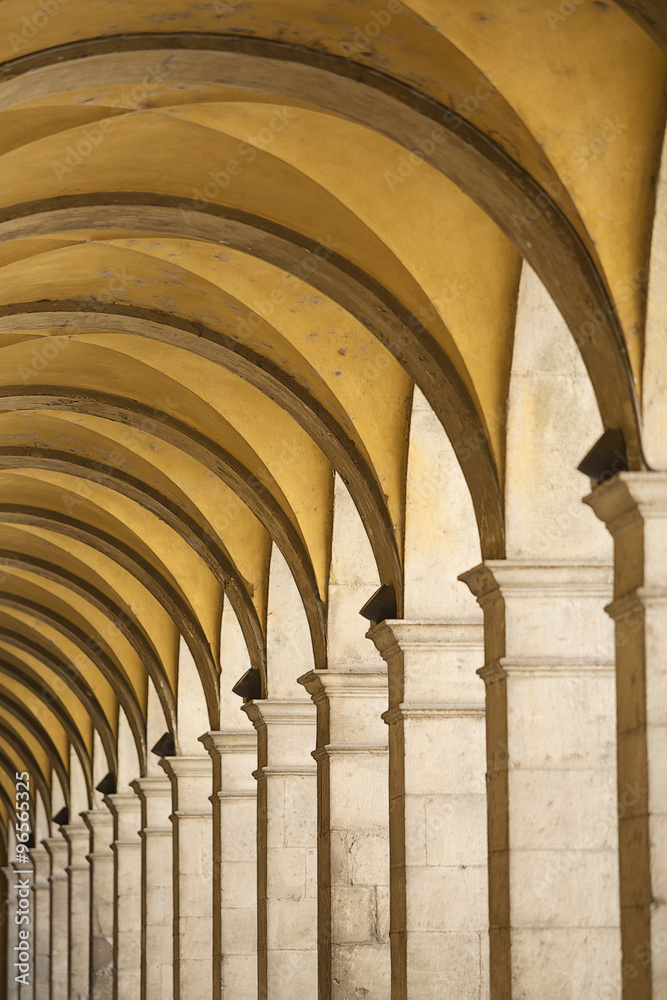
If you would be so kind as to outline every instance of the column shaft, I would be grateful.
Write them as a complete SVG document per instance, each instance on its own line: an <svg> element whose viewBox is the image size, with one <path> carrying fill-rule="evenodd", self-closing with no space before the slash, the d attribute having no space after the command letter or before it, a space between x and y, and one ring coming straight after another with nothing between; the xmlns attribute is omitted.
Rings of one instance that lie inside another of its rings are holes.
<svg viewBox="0 0 667 1000"><path fill-rule="evenodd" d="M316 714L314 705L305 701L266 701L251 702L243 706L258 732L257 806L258 990L259 1000L291 1000L295 997L313 997L317 990L317 781L316 766L311 756L316 740Z"/></svg>
<svg viewBox="0 0 667 1000"><path fill-rule="evenodd" d="M104 800L114 817L114 838L112 847L114 860L114 1000L140 1000L141 984L141 875L140 804L133 792L108 795Z"/></svg>
<svg viewBox="0 0 667 1000"><path fill-rule="evenodd" d="M210 799L212 787L212 766L208 756L162 758L160 763L170 779L172 788L174 919L174 1000L200 1000L211 995L213 950L212 911L213 885L212 856L212 808Z"/></svg>
<svg viewBox="0 0 667 1000"><path fill-rule="evenodd" d="M141 994L142 1000L169 1000L173 995L174 964L173 887L173 831L170 817L172 810L172 787L167 775L139 779L131 784L141 803L142 878L141 893L142 919L142 953Z"/></svg>
<svg viewBox="0 0 667 1000"><path fill-rule="evenodd" d="M620 995L620 964L613 663L613 636L603 609L611 587L611 570L602 565L517 564L493 560L462 576L477 598L485 614L486 665L481 672L487 687L487 769L488 775L491 989L492 1000L544 998L617 1000Z"/></svg>
<svg viewBox="0 0 667 1000"><path fill-rule="evenodd" d="M368 634L388 663L390 707L384 717L389 727L390 769L392 1000L435 1000L445 994L453 1000L475 1000L488 996L488 889L486 821L484 688L476 673L483 660L483 625L473 622L418 622L388 621L373 627Z"/></svg>
<svg viewBox="0 0 667 1000"><path fill-rule="evenodd" d="M76 1000L87 995L89 988L90 909L90 868L87 858L89 851L90 837L88 828L82 823L63 826L62 831L68 845L68 863L67 867L68 885L68 953L69 957L68 978L69 1000Z"/></svg>
<svg viewBox="0 0 667 1000"><path fill-rule="evenodd" d="M34 957L34 1000L49 1000L50 956L50 906L48 877L50 864L48 852L42 847L35 847L30 852L33 868L33 935Z"/></svg>
<svg viewBox="0 0 667 1000"><path fill-rule="evenodd" d="M255 731L245 732L210 732L201 738L213 761L213 923L214 945L213 1000L257 1000L257 784L253 774L257 761L257 736Z"/></svg>
<svg viewBox="0 0 667 1000"><path fill-rule="evenodd" d="M68 882L66 870L68 855L67 843L62 835L44 840L44 845L50 856L50 874L49 878L50 892L50 1000L67 1000L68 992Z"/></svg>
<svg viewBox="0 0 667 1000"><path fill-rule="evenodd" d="M112 816L107 809L99 809L86 812L83 817L90 832L90 852L88 856L90 867L90 901L89 924L90 945L89 952L89 987L92 1000L113 1000L113 938L114 916L114 858L112 844L114 837Z"/></svg>
<svg viewBox="0 0 667 1000"><path fill-rule="evenodd" d="M595 489L586 500L607 526L614 539L614 600L607 610L615 621L616 658L620 891L624 1000L665 1000L667 996L667 754L667 663L664 656L667 645L667 473L621 473Z"/></svg>
<svg viewBox="0 0 667 1000"><path fill-rule="evenodd" d="M319 1000L341 1000L359 994L371 1000L382 1000L388 995L390 979L389 918L389 852L388 737L381 717L387 702L387 670L357 665L310 672L299 679L309 692L317 709L317 748L313 755L318 766L318 872Z"/></svg>

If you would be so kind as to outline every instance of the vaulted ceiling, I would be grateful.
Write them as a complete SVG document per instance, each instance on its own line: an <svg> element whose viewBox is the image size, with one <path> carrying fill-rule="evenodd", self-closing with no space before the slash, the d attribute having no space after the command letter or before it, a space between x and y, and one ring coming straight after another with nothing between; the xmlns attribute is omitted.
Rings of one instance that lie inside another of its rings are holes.
<svg viewBox="0 0 667 1000"><path fill-rule="evenodd" d="M521 0L284 1L52 0L32 11L23 0L3 0L0 79L0 811L7 817L14 769L34 771L47 798L51 765L65 785L72 746L92 787L91 757L96 729L113 773L120 705L144 758L148 677L156 687L168 729L175 725L179 634L186 638L199 672L213 726L218 708L220 612L224 593L238 616L254 666L264 670L269 559L274 542L290 566L306 610L317 665L326 666L327 585L331 551L333 469L344 479L366 527L382 582L402 592L406 460L413 384L419 386L450 437L473 497L484 557L503 557L505 418L521 260L534 268L570 327L588 369L605 427L623 429L631 468L645 467L641 438L648 266L664 128L667 20L661 2Z"/></svg>

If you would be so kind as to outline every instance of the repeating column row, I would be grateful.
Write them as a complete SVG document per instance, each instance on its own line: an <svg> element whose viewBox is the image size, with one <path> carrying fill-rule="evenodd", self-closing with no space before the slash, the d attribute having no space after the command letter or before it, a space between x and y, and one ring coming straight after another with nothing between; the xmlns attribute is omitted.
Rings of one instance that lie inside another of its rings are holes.
<svg viewBox="0 0 667 1000"><path fill-rule="evenodd" d="M637 955L638 944L660 940L662 904L645 902L660 877L661 794L647 762L661 738L661 715L648 711L647 687L660 681L657 653L647 674L640 669L660 634L661 564L649 565L656 581L653 591L617 574L615 604L627 690L619 708L621 789L636 789L636 798L622 809L620 923L613 627L604 609L612 595L612 569L601 565L513 564L498 560L463 574L485 613L481 621L383 621L368 632L388 667L347 666L311 672L298 679L311 699L252 701L243 707L255 730L209 733L200 738L208 755L162 758L165 777L138 778L130 789L105 797L106 810L90 810L33 851L35 926L34 997L151 1000L158 997L281 1000L290 997L431 1000L446 994L456 1000L591 996L599 1000L661 996L655 965ZM638 502L627 489L596 500L622 546L662 513L662 502L641 494ZM643 831L645 883L635 890L630 867L640 848L635 831ZM641 754L633 770L628 761L637 746ZM14 933L9 912L8 948ZM626 962L621 966L621 931Z"/></svg>

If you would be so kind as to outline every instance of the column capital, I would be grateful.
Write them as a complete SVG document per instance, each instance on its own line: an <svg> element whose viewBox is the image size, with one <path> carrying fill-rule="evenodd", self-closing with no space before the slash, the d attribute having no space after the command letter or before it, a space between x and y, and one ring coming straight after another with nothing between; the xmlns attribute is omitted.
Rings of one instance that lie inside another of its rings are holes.
<svg viewBox="0 0 667 1000"><path fill-rule="evenodd" d="M0 868L0 870L5 878L9 887L10 881L14 879L16 874L15 869L10 865Z"/></svg>
<svg viewBox="0 0 667 1000"><path fill-rule="evenodd" d="M607 526L612 534L635 518L663 517L667 516L667 472L623 472L598 485L583 500Z"/></svg>
<svg viewBox="0 0 667 1000"><path fill-rule="evenodd" d="M315 704L325 698L337 697L356 697L363 698L367 696L385 695L387 685L387 670L380 665L374 664L369 666L361 664L359 665L346 665L333 667L323 670L312 670L297 679L307 690Z"/></svg>
<svg viewBox="0 0 667 1000"><path fill-rule="evenodd" d="M70 823L61 827L63 834L68 843L70 843L89 837L89 829L86 823L82 821L79 823Z"/></svg>
<svg viewBox="0 0 667 1000"><path fill-rule="evenodd" d="M69 863L67 869L69 871L88 869L88 865L86 858L90 848L90 831L87 825L83 822L70 824L60 827L69 847Z"/></svg>
<svg viewBox="0 0 667 1000"><path fill-rule="evenodd" d="M224 799L237 798L256 798L256 784L252 774L257 764L258 734L254 728L249 727L244 731L215 731L204 734L200 739L211 757L213 778L213 794L210 801L215 805Z"/></svg>
<svg viewBox="0 0 667 1000"><path fill-rule="evenodd" d="M108 810L100 809L91 809L80 814L87 828L91 834L96 835L101 831L110 830L113 828L113 816Z"/></svg>
<svg viewBox="0 0 667 1000"><path fill-rule="evenodd" d="M211 766L209 757L202 754L201 756L177 756L160 758L159 764L172 782L177 782L181 779L194 779L209 778L211 771Z"/></svg>
<svg viewBox="0 0 667 1000"><path fill-rule="evenodd" d="M312 701L304 699L285 700L259 700L249 702L242 707L258 732L258 768L253 774L259 780L288 774L308 776L317 769L314 761L307 761L307 754L315 747L317 732L317 710Z"/></svg>
<svg viewBox="0 0 667 1000"><path fill-rule="evenodd" d="M112 858L112 842L114 838L114 819L108 809L93 809L81 814L89 832L90 850L87 856L87 862L92 863L105 860L110 862Z"/></svg>
<svg viewBox="0 0 667 1000"><path fill-rule="evenodd" d="M49 863L50 864L48 851L43 847L35 847L30 850L30 855L33 865L33 870L35 877L33 888L48 888Z"/></svg>
<svg viewBox="0 0 667 1000"><path fill-rule="evenodd" d="M366 635L374 644L387 663L397 656L406 653L423 653L440 652L445 645L449 651L478 649L483 642L484 628L482 621L456 620L424 620L420 621L398 620L386 620L371 627Z"/></svg>
<svg viewBox="0 0 667 1000"><path fill-rule="evenodd" d="M104 802L112 813L114 822L114 833L112 847L114 851L121 847L125 848L140 846L139 834L141 805L135 794L131 792L126 793L116 793L104 796Z"/></svg>
<svg viewBox="0 0 667 1000"><path fill-rule="evenodd" d="M163 776L147 777L134 780L129 785L142 802L150 799L160 799L171 798L171 785L168 774Z"/></svg>
<svg viewBox="0 0 667 1000"><path fill-rule="evenodd" d="M484 714L483 691L475 672L483 661L484 627L481 621L457 620L424 620L420 621L388 620L373 626L367 634L387 663L389 676L389 710L382 717L388 725L410 718L436 718L442 715Z"/></svg>
<svg viewBox="0 0 667 1000"><path fill-rule="evenodd" d="M129 792L117 793L119 792L108 795L105 795L103 800L115 818L119 818L122 816L136 814L140 807L140 804L136 796L133 792Z"/></svg>
<svg viewBox="0 0 667 1000"><path fill-rule="evenodd" d="M280 700L263 699L249 702L243 705L242 709L248 716L257 730L269 725L300 725L309 726L314 724L315 718L315 709L312 702L300 699Z"/></svg>
<svg viewBox="0 0 667 1000"><path fill-rule="evenodd" d="M611 565L603 563L570 563L542 560L538 562L498 560L489 560L459 576L475 596L485 615L485 663L487 668L510 665L515 662L520 666L562 666L564 670L598 664L603 665L613 662L613 631L609 629L604 609L613 594L613 571ZM483 675L485 681L493 680L502 675L487 669Z"/></svg>
<svg viewBox="0 0 667 1000"><path fill-rule="evenodd" d="M170 820L170 816L172 808L173 790L172 783L168 774L159 776L144 777L131 782L131 786L138 798L141 808L141 823L140 838L145 842L148 836L172 837L173 830Z"/></svg>
<svg viewBox="0 0 667 1000"><path fill-rule="evenodd" d="M58 837L43 838L42 842L51 860L52 865L60 865L63 869L66 863L68 851L68 846L66 841L63 836Z"/></svg>
<svg viewBox="0 0 667 1000"><path fill-rule="evenodd" d="M388 696L388 677L386 664L368 664L347 664L323 670L312 670L298 679L311 696L318 713L317 749L312 755L318 761L322 754L387 753L387 735L382 722L382 712L386 709Z"/></svg>
<svg viewBox="0 0 667 1000"><path fill-rule="evenodd" d="M161 758L159 763L170 779L173 795L173 808L172 819L186 816L203 818L211 815L210 797L213 783L212 764L208 754L199 756L178 756Z"/></svg>
<svg viewBox="0 0 667 1000"><path fill-rule="evenodd" d="M542 599L546 597L584 597L607 596L612 583L613 571L611 564L597 563L581 563L577 564L543 560L538 563L502 560L488 560L457 577L467 585L483 609L500 599L511 597Z"/></svg>
<svg viewBox="0 0 667 1000"><path fill-rule="evenodd" d="M256 752L257 744L257 734L254 729L247 731L211 731L198 738L213 759L226 754Z"/></svg>

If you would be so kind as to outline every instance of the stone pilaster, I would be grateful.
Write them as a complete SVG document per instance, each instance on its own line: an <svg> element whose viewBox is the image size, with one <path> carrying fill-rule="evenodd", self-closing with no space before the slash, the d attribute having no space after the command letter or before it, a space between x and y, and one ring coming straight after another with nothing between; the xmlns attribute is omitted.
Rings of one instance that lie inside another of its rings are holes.
<svg viewBox="0 0 667 1000"><path fill-rule="evenodd" d="M162 757L160 763L171 781L172 792L174 919L174 1000L200 1000L211 995L213 944L212 917L213 880L212 859L212 808L210 799L212 786L212 766L208 756Z"/></svg>
<svg viewBox="0 0 667 1000"><path fill-rule="evenodd" d="M445 622L386 621L371 628L368 634L389 666L389 709L383 717L389 727L390 777L392 1000L436 1000L446 994L452 1000L477 1000L488 995L488 889L486 820L484 687L476 672L483 662L483 624L459 621Z"/></svg>
<svg viewBox="0 0 667 1000"><path fill-rule="evenodd" d="M90 867L87 860L90 838L88 828L81 822L60 827L68 846L68 863L67 867L69 920L68 925L68 945L69 963L68 976L69 1000L77 1000L88 993L89 987L90 888Z"/></svg>
<svg viewBox="0 0 667 1000"><path fill-rule="evenodd" d="M141 845L139 830L141 821L140 803L133 792L106 795L104 801L112 813L114 822L112 850L114 861L114 1000L140 1000L141 978Z"/></svg>
<svg viewBox="0 0 667 1000"><path fill-rule="evenodd" d="M603 607L611 591L611 569L602 565L526 564L492 560L461 576L482 605L485 622L485 666L480 673L486 684L491 1000L544 998L617 1000L620 995L620 961L614 712L613 635Z"/></svg>
<svg viewBox="0 0 667 1000"><path fill-rule="evenodd" d="M145 777L131 783L141 803L142 877L142 965L141 992L142 1000L171 1000L173 993L173 830L170 818L172 810L172 792L171 783L166 775L157 777Z"/></svg>
<svg viewBox="0 0 667 1000"><path fill-rule="evenodd" d="M107 809L95 809L82 814L90 835L88 860L90 867L90 914L89 988L91 1000L113 1000L113 953L114 901L114 858L112 844L114 838L113 817Z"/></svg>
<svg viewBox="0 0 667 1000"><path fill-rule="evenodd" d="M32 896L33 920L34 974L34 1000L49 1000L50 956L50 919L49 876L50 862L48 852L42 846L31 849L30 853L33 869Z"/></svg>
<svg viewBox="0 0 667 1000"><path fill-rule="evenodd" d="M257 784L253 774L257 761L257 733L253 730L247 732L232 731L208 733L200 738L213 760L213 793L211 800L213 807L213 1000L257 1000Z"/></svg>
<svg viewBox="0 0 667 1000"><path fill-rule="evenodd" d="M619 831L621 925L623 960L623 995L626 1000L656 1000L667 996L667 755L667 662L664 655L667 647L667 473L622 473L596 488L586 501L606 524L614 540L614 596L607 610L615 622L616 654Z"/></svg>
<svg viewBox="0 0 667 1000"><path fill-rule="evenodd" d="M341 1000L358 995L374 1000L388 997L390 978L389 918L389 852L388 737L381 715L387 704L387 675L382 664L367 668L357 665L310 672L299 679L311 696L317 710L317 748L313 754L318 768L318 874L319 1000Z"/></svg>
<svg viewBox="0 0 667 1000"><path fill-rule="evenodd" d="M258 732L257 806L258 969L258 1000L292 1000L296 997L315 997L317 990L317 771L311 754L316 744L316 711L313 704L304 700L277 701L260 700L242 706Z"/></svg>
<svg viewBox="0 0 667 1000"><path fill-rule="evenodd" d="M42 841L50 857L50 874L49 878L50 892L50 1000L67 1000L68 992L68 879L66 869L68 861L68 846L63 836L56 836Z"/></svg>

